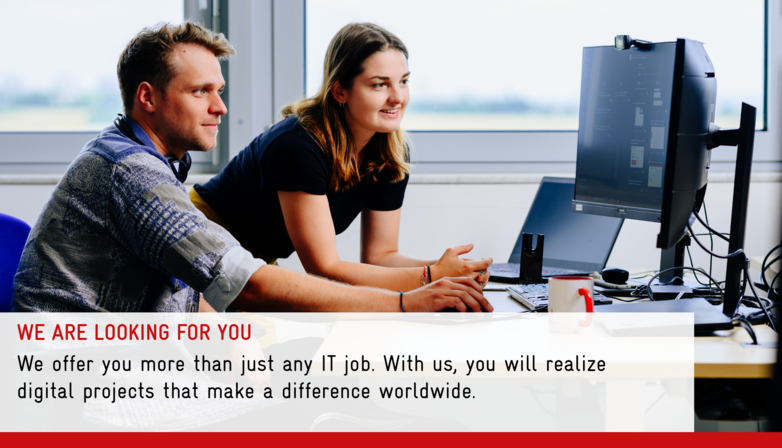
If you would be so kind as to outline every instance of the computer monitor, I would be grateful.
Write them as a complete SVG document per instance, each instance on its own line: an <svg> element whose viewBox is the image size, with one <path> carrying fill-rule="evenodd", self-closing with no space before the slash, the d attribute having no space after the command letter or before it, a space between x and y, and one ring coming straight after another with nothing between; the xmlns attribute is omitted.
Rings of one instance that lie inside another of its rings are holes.
<svg viewBox="0 0 782 448"><path fill-rule="evenodd" d="M676 42L656 43L649 49L632 48L619 51L613 47L587 47L583 52L575 196L573 206L575 211L662 223L664 195L669 195L672 203L672 221L679 223L688 220L698 192L706 186L709 157L707 146L709 124L713 122L716 97L716 81L713 68L701 43L682 39ZM668 159L668 155L675 152L687 157L687 178L683 178L675 191L668 188L674 176L666 176L666 169L678 161ZM658 247L669 250L682 238L686 225L675 231L662 227ZM683 82L681 72L689 73Z"/></svg>
<svg viewBox="0 0 782 448"><path fill-rule="evenodd" d="M714 124L717 85L714 68L701 42L678 38L676 42L646 43L641 48L587 47L583 52L575 193L573 211L661 223L656 246L662 250L660 270L683 266L687 227L694 219L693 210L699 210L705 194L712 148L722 144L736 145L743 135L744 144L739 144L740 154L749 157L738 161L731 239L731 246L743 247L754 124L754 108L745 105L742 110L742 131L720 131ZM723 311L732 316L739 300L740 267L737 260L729 260L726 291L731 293ZM663 283L682 276L682 270L674 270L660 277Z"/></svg>

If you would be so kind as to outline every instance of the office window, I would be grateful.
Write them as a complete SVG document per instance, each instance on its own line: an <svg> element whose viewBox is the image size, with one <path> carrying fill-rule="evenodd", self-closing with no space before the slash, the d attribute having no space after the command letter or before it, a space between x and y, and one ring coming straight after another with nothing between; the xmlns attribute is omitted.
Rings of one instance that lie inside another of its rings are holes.
<svg viewBox="0 0 782 448"><path fill-rule="evenodd" d="M183 0L137 0L131 1L81 0L77 2L53 0L26 0L22 1L3 1L0 5L0 17L4 18L2 27L3 61L0 65L0 132L37 131L94 131L105 127L122 108L116 76L116 66L119 55L131 37L144 27L163 22L181 23L183 19Z"/></svg>
<svg viewBox="0 0 782 448"><path fill-rule="evenodd" d="M741 101L758 106L758 129L764 128L764 65L765 45L764 24L765 4L763 0L717 0L601 1L563 0L552 1L490 0L400 0L392 2L345 0L306 0L306 92L312 95L321 84L323 59L329 41L340 28L351 21L370 21L384 26L402 39L410 51L411 99L403 125L407 130L577 130L582 47L612 45L615 34L628 33L634 38L652 41L670 41L682 36L704 42L714 64L719 84L716 121L722 127L738 126Z"/></svg>

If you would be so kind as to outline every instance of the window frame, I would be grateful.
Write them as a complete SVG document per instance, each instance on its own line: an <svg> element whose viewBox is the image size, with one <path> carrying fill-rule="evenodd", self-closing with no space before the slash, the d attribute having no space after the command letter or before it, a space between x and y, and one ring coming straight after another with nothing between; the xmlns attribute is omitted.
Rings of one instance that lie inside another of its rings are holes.
<svg viewBox="0 0 782 448"><path fill-rule="evenodd" d="M413 144L412 158L414 173L506 173L575 172L578 131L433 131L409 131ZM275 123L280 120L279 110L285 105L302 97L305 93L306 65L306 0L263 0L258 7L271 9L269 26L272 31L269 42L252 41L265 48L266 58L259 58L256 65L272 64L271 85L266 87L267 94L253 104L245 104L244 109L262 108L264 117L272 117ZM782 77L782 37L782 4L765 0L765 97L764 129L755 131L754 171L782 171L782 160L777 142L781 141ZM735 150L723 148L714 150L712 157L712 171L734 171ZM273 123L267 118L261 122L269 124L237 139L232 139L231 156L236 154L264 129ZM251 26L244 14L242 24L231 21L232 33L242 26ZM248 101L232 97L232 113L236 113L237 102ZM240 48L242 44L232 35L231 40ZM235 89L237 85L232 78L231 83ZM239 54L236 59L248 56Z"/></svg>
<svg viewBox="0 0 782 448"><path fill-rule="evenodd" d="M230 107L221 127L220 152L214 165L212 154L194 154L193 173L215 173L263 131L282 118L279 112L283 106L300 98L305 94L306 20L306 0L219 0L221 27L238 51L224 66L227 87L224 96ZM409 131L413 143L412 158L414 173L510 173L575 172L577 131ZM782 156L779 149L782 135L782 3L765 1L765 129L756 131L753 170L782 172ZM0 137L0 173L62 173L86 143L95 136L96 132L1 132ZM717 148L712 153L712 171L733 171L735 150Z"/></svg>
<svg viewBox="0 0 782 448"><path fill-rule="evenodd" d="M62 174L76 157L85 145L99 133L102 129L97 129L93 131L40 131L0 132L0 175L17 174ZM191 153L193 163L190 172L197 173L216 172L220 167L213 162L220 162L220 151L216 153ZM213 0L220 2L220 7L225 7L227 0ZM221 23L224 27L227 23L226 18L222 15ZM228 158L223 156L223 164ZM183 8L187 0L183 0ZM224 70L227 64L223 64ZM123 112L119 109L117 113Z"/></svg>

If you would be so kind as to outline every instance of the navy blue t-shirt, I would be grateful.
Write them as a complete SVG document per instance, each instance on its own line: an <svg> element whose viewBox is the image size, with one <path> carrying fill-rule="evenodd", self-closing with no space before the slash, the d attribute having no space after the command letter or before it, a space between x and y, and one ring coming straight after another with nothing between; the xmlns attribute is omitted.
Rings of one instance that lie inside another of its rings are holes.
<svg viewBox="0 0 782 448"><path fill-rule="evenodd" d="M301 191L312 194L327 196L336 234L343 233L364 208L380 211L399 210L403 202L408 176L397 182L364 180L348 190L337 192L328 188L331 171L326 156L311 136L301 126L296 117L289 117L258 136L248 147L243 150L216 176L204 185L197 184L194 188L224 222L242 244L255 255L267 258L286 258L295 250L286 229L277 191Z"/></svg>

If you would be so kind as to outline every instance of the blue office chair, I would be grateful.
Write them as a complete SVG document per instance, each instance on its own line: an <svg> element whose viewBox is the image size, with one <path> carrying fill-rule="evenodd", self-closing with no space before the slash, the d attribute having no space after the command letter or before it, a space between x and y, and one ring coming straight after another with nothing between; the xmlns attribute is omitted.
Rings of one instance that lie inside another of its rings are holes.
<svg viewBox="0 0 782 448"><path fill-rule="evenodd" d="M22 221L11 216L0 213L0 312L10 312L13 296L13 278L17 270L24 245L31 229L29 225Z"/></svg>

